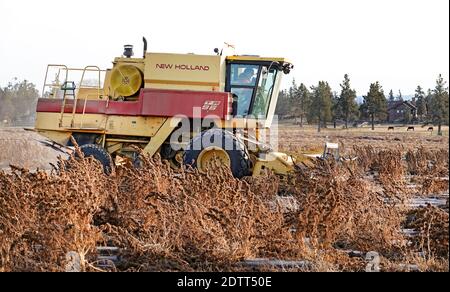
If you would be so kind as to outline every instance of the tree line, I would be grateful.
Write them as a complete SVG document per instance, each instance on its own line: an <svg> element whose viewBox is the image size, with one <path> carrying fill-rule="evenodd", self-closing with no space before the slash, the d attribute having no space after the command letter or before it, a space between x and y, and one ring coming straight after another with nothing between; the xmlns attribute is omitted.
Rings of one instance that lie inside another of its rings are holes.
<svg viewBox="0 0 450 292"><path fill-rule="evenodd" d="M317 124L319 130L331 123L343 122L346 129L350 123L365 121L371 122L373 129L375 122L386 122L388 117L388 101L399 101L404 100L400 91L397 97L390 91L387 98L379 82L370 84L369 90L363 98L362 104L357 104L357 94L351 85L350 76L346 74L340 86L340 93L334 92L327 81L320 81L317 85L309 87L302 83L298 86L294 80L289 89L280 92L277 108L277 113L281 118L286 117L296 118L301 127L305 124ZM5 87L0 87L0 124L6 122L10 124L32 123L35 115L35 108L39 93L34 84L26 80L21 81L16 78ZM420 86L416 88L413 102L417 109L417 122L439 124L439 133L442 124L449 125L449 94L446 80L439 74L434 88L426 91ZM405 120L408 121L412 118L405 116Z"/></svg>
<svg viewBox="0 0 450 292"><path fill-rule="evenodd" d="M7 125L28 125L33 123L35 115L36 104L39 94L34 84L26 80L19 81L16 77L6 87L0 87L0 125L4 124Z"/></svg>
<svg viewBox="0 0 450 292"><path fill-rule="evenodd" d="M346 74L340 86L340 93L334 92L327 81L319 81L317 85L309 87L302 83L298 86L294 80L289 89L280 92L276 113L282 118L294 118L301 127L305 124L318 124L318 132L332 122L336 128L337 122L343 122L345 128L348 128L350 123L354 124L361 121L370 122L374 130L375 122L383 123L388 121L388 103L396 101L404 101L401 91L396 97L391 89L387 98L383 89L379 82L372 83L361 104L357 104L357 94L351 85L350 76ZM432 123L439 126L439 133L442 134L440 126L449 124L449 94L446 80L440 74L436 81L436 87L425 92L421 86L417 87L412 103L417 109L416 121L423 123ZM406 110L404 118L406 122L411 122L410 112Z"/></svg>

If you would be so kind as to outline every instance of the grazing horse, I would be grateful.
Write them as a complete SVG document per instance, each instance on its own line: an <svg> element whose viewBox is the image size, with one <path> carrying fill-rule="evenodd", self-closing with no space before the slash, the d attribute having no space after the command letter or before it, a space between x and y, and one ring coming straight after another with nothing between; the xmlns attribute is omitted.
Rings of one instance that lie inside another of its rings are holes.
<svg viewBox="0 0 450 292"><path fill-rule="evenodd" d="M394 131L395 128L393 127L388 127L388 131L392 131L390 130Z"/></svg>
<svg viewBox="0 0 450 292"><path fill-rule="evenodd" d="M413 127L408 127L407 130L408 131L413 130L411 131L415 131L415 128Z"/></svg>

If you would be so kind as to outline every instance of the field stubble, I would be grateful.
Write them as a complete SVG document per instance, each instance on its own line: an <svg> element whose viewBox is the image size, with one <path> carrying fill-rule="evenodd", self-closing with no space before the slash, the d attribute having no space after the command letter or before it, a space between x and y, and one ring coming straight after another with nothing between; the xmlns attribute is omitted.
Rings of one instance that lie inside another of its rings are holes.
<svg viewBox="0 0 450 292"><path fill-rule="evenodd" d="M356 161L339 164L332 161L321 161L308 168L301 164L291 176L281 178L269 173L262 177L237 180L225 169L204 173L188 168L175 170L158 158L143 157L143 167L138 169L126 165L118 168L112 176L104 176L100 164L90 158L65 160L59 158L58 167L50 171L33 171L13 166L10 172L0 171L0 271L64 271L68 263L66 255L73 250L81 259L80 271L227 271L280 270L272 265L253 265L243 264L249 259L265 258L307 263L299 267L284 267L283 270L318 271L365 271L367 264L365 254L374 250L381 256L381 270L388 271L418 270L448 271L448 139L425 141L413 137L393 144L388 136L385 141L366 139L340 134L329 139L345 145L344 154L359 157ZM293 154L323 143L323 137L309 133L293 132L288 128L289 138L284 144ZM119 247L118 261L105 266L98 263L98 245ZM410 203L415 197L428 198L439 194L447 198L446 206L434 206L412 207ZM287 208L280 194L291 201L295 207Z"/></svg>

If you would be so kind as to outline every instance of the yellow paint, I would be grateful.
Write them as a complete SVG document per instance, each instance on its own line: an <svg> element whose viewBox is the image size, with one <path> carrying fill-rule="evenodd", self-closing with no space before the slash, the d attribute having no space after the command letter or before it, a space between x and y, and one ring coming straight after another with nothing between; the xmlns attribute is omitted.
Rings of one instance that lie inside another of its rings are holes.
<svg viewBox="0 0 450 292"><path fill-rule="evenodd" d="M283 58L279 58L273 57L275 58L266 57L248 56L229 56L228 55L227 60L232 61L257 61L282 62L280 63L285 62L290 63L287 59Z"/></svg>
<svg viewBox="0 0 450 292"><path fill-rule="evenodd" d="M66 145L68 142L72 133L70 132L50 131L40 130L36 131L41 135L51 140L52 141L57 143L61 145Z"/></svg>
<svg viewBox="0 0 450 292"><path fill-rule="evenodd" d="M70 128L70 124L72 119L72 114L64 114L63 119L63 127L59 127L59 122L61 117L61 113L48 113L38 112L36 115L36 119L35 128L38 130L52 130L63 131ZM82 117L83 119L83 124L86 129L104 129L102 130L98 130L99 132L103 132L106 124L106 115L96 114L88 114L84 115L84 117L80 114L75 114L75 127L81 125Z"/></svg>
<svg viewBox="0 0 450 292"><path fill-rule="evenodd" d="M159 130L164 123L166 119L158 117L141 117L119 116L111 116L96 114L76 114L74 126L72 129L69 125L72 118L72 114L65 114L63 117L63 127L59 127L60 113L47 113L37 112L35 128L39 130L71 131L82 132L104 133L110 135L134 136L139 137L151 137L157 134ZM83 127L80 127L82 120L83 122Z"/></svg>
<svg viewBox="0 0 450 292"><path fill-rule="evenodd" d="M99 89L93 88L79 88L77 94L77 99L83 101L77 101L80 103L84 101L84 99L92 100L96 100L105 98L106 99L104 95L105 95L103 89L97 90Z"/></svg>
<svg viewBox="0 0 450 292"><path fill-rule="evenodd" d="M189 91L194 91L220 91L220 88L215 86L214 87L206 86L208 87L203 86L193 85L186 86L188 85L168 84L158 84L153 86L148 83L146 83L146 88L164 89L169 90L186 90L187 86Z"/></svg>
<svg viewBox="0 0 450 292"><path fill-rule="evenodd" d="M106 148L108 152L109 153L111 154L116 152L122 149L123 148L123 144L121 143L111 143L107 142L106 144Z"/></svg>
<svg viewBox="0 0 450 292"><path fill-rule="evenodd" d="M275 174L284 175L288 174L294 170L294 162L291 157L283 153L271 152L266 154L264 158L258 158L254 166L253 171L253 176L256 177L262 175L263 169L267 169L272 170Z"/></svg>
<svg viewBox="0 0 450 292"><path fill-rule="evenodd" d="M233 119L225 120L216 120L215 122L217 126L217 127L225 129L248 129L246 128L253 129L257 128L264 129L262 121L253 119L239 118L231 118Z"/></svg>
<svg viewBox="0 0 450 292"><path fill-rule="evenodd" d="M110 85L111 74L112 70L111 69L107 69L105 75L105 77L103 87L103 92L105 97L110 97L111 95L111 83Z"/></svg>
<svg viewBox="0 0 450 292"><path fill-rule="evenodd" d="M231 160L228 154L224 149L217 147L209 147L202 150L197 159L197 168L202 171L205 171L207 168L215 165L215 162L219 162L223 165L227 167L231 167Z"/></svg>
<svg viewBox="0 0 450 292"><path fill-rule="evenodd" d="M110 83L111 91L114 97L127 97L132 96L138 93L143 83L142 77L142 73L137 67L132 64L117 64L112 71L110 77Z"/></svg>
<svg viewBox="0 0 450 292"><path fill-rule="evenodd" d="M104 92L109 96L114 99L116 99L121 96L126 97L139 94L138 93L143 84L144 60L143 58L124 58L120 57L114 59L113 68L106 71L104 86Z"/></svg>
<svg viewBox="0 0 450 292"><path fill-rule="evenodd" d="M181 121L183 119L179 118L168 118L164 123L157 133L153 136L148 145L144 148L144 152L150 154L148 155L153 156L159 150L161 146L169 137Z"/></svg>
<svg viewBox="0 0 450 292"><path fill-rule="evenodd" d="M145 83L156 84L176 85L198 86L217 87L221 84L220 83L208 82L181 81L173 80L161 80L151 79L147 79L146 78Z"/></svg>
<svg viewBox="0 0 450 292"><path fill-rule="evenodd" d="M212 91L212 87L219 87L221 82L221 56L182 54L146 53L144 74L146 82L145 88L167 89L181 89L178 85L183 85L183 90L199 90Z"/></svg>
<svg viewBox="0 0 450 292"><path fill-rule="evenodd" d="M110 135L122 135L127 136L148 137L152 137L156 135L161 127L165 123L165 118L157 117L140 117L118 116L109 116L106 125L106 133Z"/></svg>
<svg viewBox="0 0 450 292"><path fill-rule="evenodd" d="M143 72L144 70L144 59L142 58L127 58L117 57L119 58L115 58L113 63L114 65L113 69L116 65L121 65L126 64L136 66L139 70Z"/></svg>

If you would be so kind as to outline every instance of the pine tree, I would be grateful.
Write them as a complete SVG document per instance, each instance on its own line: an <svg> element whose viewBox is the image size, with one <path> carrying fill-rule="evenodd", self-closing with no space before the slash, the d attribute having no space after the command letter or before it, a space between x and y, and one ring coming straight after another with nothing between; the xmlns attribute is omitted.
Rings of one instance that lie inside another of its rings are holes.
<svg viewBox="0 0 450 292"><path fill-rule="evenodd" d="M344 117L344 115L341 103L340 102L340 98L337 93L338 92L334 92L332 98L332 109L333 125L336 130L337 124L337 120L338 120Z"/></svg>
<svg viewBox="0 0 450 292"><path fill-rule="evenodd" d="M318 132L320 132L323 125L326 129L326 123L332 119L332 93L331 88L328 83L324 81L320 81L317 87L312 87L312 92L309 113L310 118L318 122Z"/></svg>
<svg viewBox="0 0 450 292"><path fill-rule="evenodd" d="M442 124L444 123L449 124L449 98L448 87L446 87L447 82L443 78L441 73L436 81L436 86L433 92L431 100L431 108L432 118L434 122L438 124L438 135L442 136Z"/></svg>
<svg viewBox="0 0 450 292"><path fill-rule="evenodd" d="M280 118L284 118L288 113L288 111L290 107L290 102L288 92L287 90L281 90L279 94L276 109L275 114L279 116Z"/></svg>
<svg viewBox="0 0 450 292"><path fill-rule="evenodd" d="M427 90L426 103L426 118L428 122L432 122L433 118L432 119L432 114L431 105L433 97L433 91L430 89Z"/></svg>
<svg viewBox="0 0 450 292"><path fill-rule="evenodd" d="M417 108L417 115L419 120L422 121L423 121L424 117L426 114L426 102L425 93L420 85L416 89L414 98L415 100L415 104Z"/></svg>
<svg viewBox="0 0 450 292"><path fill-rule="evenodd" d="M290 115L295 116L297 109L296 105L298 104L298 100L299 98L297 93L298 91L298 89L295 78L294 78L291 86L289 89L289 100L288 104L289 108L288 113Z"/></svg>
<svg viewBox="0 0 450 292"><path fill-rule="evenodd" d="M389 102L394 102L395 101L395 97L392 88L389 93Z"/></svg>
<svg viewBox="0 0 450 292"><path fill-rule="evenodd" d="M341 116L345 122L345 128L348 129L348 121L358 116L358 106L356 100L357 96L356 95L356 91L351 88L350 84L350 80L348 74L345 74L343 83L341 85L341 94L338 101L338 105L336 109L340 110Z"/></svg>
<svg viewBox="0 0 450 292"><path fill-rule="evenodd" d="M408 109L404 111L403 118L405 124L407 124L411 123L412 120L411 111Z"/></svg>
<svg viewBox="0 0 450 292"><path fill-rule="evenodd" d="M401 91L402 90L399 90L399 94L396 98L397 101L403 101L403 97Z"/></svg>
<svg viewBox="0 0 450 292"><path fill-rule="evenodd" d="M370 85L370 89L367 95L368 96L364 96L364 101L360 108L360 110L363 116L370 118L372 126L372 130L375 130L375 119L382 121L386 119L387 115L387 101L382 88L378 81Z"/></svg>
<svg viewBox="0 0 450 292"><path fill-rule="evenodd" d="M4 120L6 119L6 100L6 95L3 89L0 86L0 123Z"/></svg>
<svg viewBox="0 0 450 292"><path fill-rule="evenodd" d="M299 109L298 113L300 117L300 127L303 127L304 119L305 119L308 108L310 97L310 93L307 87L302 83L301 83L297 90L297 94L299 98L297 102L298 102L298 105Z"/></svg>

